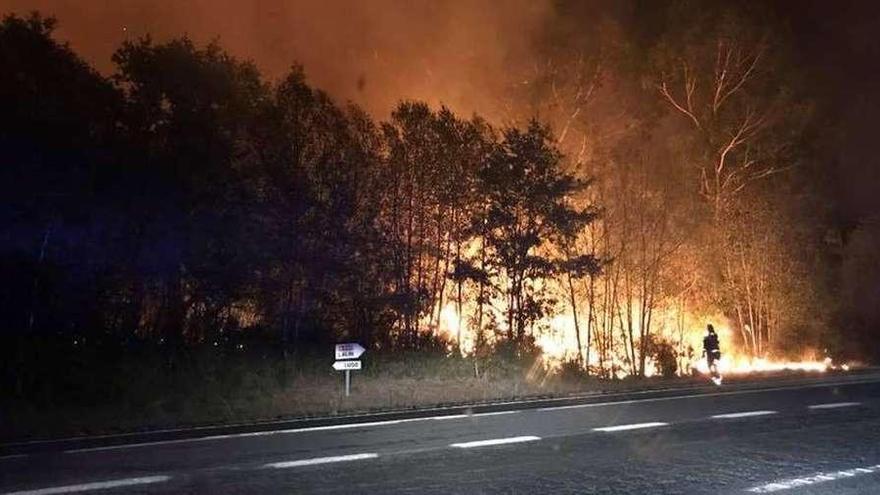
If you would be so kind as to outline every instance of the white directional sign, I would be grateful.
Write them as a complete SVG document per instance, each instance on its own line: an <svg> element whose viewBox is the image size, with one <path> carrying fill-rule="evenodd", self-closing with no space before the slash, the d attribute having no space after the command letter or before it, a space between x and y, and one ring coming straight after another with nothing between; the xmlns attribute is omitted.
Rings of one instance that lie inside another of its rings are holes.
<svg viewBox="0 0 880 495"><path fill-rule="evenodd" d="M347 361L338 361L334 362L333 367L334 369L339 371L346 370L361 370L362 368L361 366L362 364L360 360L351 360Z"/></svg>
<svg viewBox="0 0 880 495"><path fill-rule="evenodd" d="M334 370L345 371L345 393L346 397L350 395L350 386L351 380L350 371L355 370L362 370L361 360L356 360L366 351L359 343L343 343L335 345L335 361L333 365Z"/></svg>
<svg viewBox="0 0 880 495"><path fill-rule="evenodd" d="M357 359L366 351L359 343L344 343L342 344L336 344L335 349L335 360L348 359Z"/></svg>

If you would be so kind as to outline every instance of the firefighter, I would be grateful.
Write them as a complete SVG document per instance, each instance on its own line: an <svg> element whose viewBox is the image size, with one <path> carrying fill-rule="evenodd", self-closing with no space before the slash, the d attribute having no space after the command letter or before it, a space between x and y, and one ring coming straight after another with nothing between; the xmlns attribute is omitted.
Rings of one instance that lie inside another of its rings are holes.
<svg viewBox="0 0 880 495"><path fill-rule="evenodd" d="M716 362L721 356L718 337L712 324L707 324L707 333L703 340L703 353L706 357L708 366L710 373L714 376L718 374L718 371Z"/></svg>

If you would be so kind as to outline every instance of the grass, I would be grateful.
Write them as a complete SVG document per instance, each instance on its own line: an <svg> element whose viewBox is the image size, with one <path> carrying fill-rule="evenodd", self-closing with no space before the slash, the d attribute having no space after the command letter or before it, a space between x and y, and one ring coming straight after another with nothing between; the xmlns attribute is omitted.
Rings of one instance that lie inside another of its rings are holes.
<svg viewBox="0 0 880 495"><path fill-rule="evenodd" d="M95 396L92 389L88 400L37 403L20 401L3 403L0 421L0 441L99 434L211 424L225 424L388 410L402 410L445 405L474 403L534 397L550 397L688 384L705 384L705 380L698 378L602 380L570 373L552 373L537 364L527 365L497 358L480 363L481 375L475 378L473 360L412 353L393 356L374 355L364 360L365 370L352 372L352 395L345 398L343 374L331 369L332 360L305 358L290 362L239 359L225 360L210 356L196 356L170 371L159 362L133 362L123 366L101 387L108 389L107 396Z"/></svg>

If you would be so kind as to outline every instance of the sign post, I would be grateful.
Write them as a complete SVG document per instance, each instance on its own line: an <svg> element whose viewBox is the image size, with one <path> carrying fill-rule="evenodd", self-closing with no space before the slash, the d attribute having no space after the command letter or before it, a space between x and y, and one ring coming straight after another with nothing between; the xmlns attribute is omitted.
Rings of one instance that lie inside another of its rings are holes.
<svg viewBox="0 0 880 495"><path fill-rule="evenodd" d="M353 370L362 370L362 365L361 361L357 359L366 351L359 343L344 343L335 345L335 361L332 367L338 371L345 371L345 393L346 397L350 396L350 381L351 383L350 372Z"/></svg>

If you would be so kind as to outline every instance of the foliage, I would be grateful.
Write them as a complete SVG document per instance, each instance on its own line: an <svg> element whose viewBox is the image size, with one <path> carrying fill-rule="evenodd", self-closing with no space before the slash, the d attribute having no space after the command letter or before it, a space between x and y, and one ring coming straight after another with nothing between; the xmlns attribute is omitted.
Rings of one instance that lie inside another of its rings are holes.
<svg viewBox="0 0 880 495"><path fill-rule="evenodd" d="M654 361L656 368L660 375L666 378L671 378L677 376L678 372L678 358L674 344L662 339L652 338L648 346L648 352Z"/></svg>
<svg viewBox="0 0 880 495"><path fill-rule="evenodd" d="M549 130L533 121L525 132L510 128L478 174L479 185L484 194L483 207L474 220L474 228L484 240L484 249L489 252L480 277L505 281L505 286L497 288L504 298L506 306L506 327L508 340L520 342L525 338L527 329L547 315L547 300L539 283L559 273L564 267L583 272L596 270L596 264L590 256L568 259L555 259L539 251L547 239L571 239L594 218L589 211L576 209L566 203L566 199L584 185L574 178L561 172L559 164L561 157L553 147Z"/></svg>

